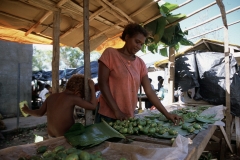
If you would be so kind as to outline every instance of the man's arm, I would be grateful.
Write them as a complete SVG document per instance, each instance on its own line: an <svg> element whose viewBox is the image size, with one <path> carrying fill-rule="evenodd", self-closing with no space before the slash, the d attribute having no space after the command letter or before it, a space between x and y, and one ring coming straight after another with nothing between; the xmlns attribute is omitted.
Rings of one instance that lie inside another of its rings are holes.
<svg viewBox="0 0 240 160"><path fill-rule="evenodd" d="M30 115L34 116L39 117L43 116L46 112L47 108L47 102L45 101L41 107L39 109L33 110L29 109L24 103L24 107L22 109L23 112Z"/></svg>

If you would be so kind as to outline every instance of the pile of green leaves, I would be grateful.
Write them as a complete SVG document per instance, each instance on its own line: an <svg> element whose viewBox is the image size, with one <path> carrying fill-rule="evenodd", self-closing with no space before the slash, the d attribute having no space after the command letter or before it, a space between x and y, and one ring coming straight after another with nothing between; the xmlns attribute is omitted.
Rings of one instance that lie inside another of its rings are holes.
<svg viewBox="0 0 240 160"><path fill-rule="evenodd" d="M114 138L121 139L126 137L124 136L112 128L104 122L100 122L102 123L98 123L87 126L84 126L80 123L75 123L64 135L68 142L74 147L81 149L89 148L99 144L105 141L106 140Z"/></svg>
<svg viewBox="0 0 240 160"><path fill-rule="evenodd" d="M183 117L185 122L181 122L179 125L175 125L170 121L161 113L151 113L150 111L150 114L140 118L132 118L123 121L117 120L114 122L109 122L108 124L114 129L122 134L127 135L145 135L153 137L162 138L172 138L177 137L178 134L185 136L193 134L197 134L199 132L208 128L208 124L211 124L218 120L218 119L215 118L216 114L205 115L201 115L202 111L208 108L209 107L204 106L198 108L194 110L191 108L185 108L177 110L172 111L171 113L173 113Z"/></svg>
<svg viewBox="0 0 240 160"><path fill-rule="evenodd" d="M177 4L171 4L167 2L159 1L161 2L158 2L160 13L161 13L161 17L145 25L144 27L149 33L150 34L142 48L142 51L145 52L146 48L153 53L157 53L158 51L159 46L162 45L163 47L164 48L160 50L161 55L165 56L169 56L167 54L167 47L174 47L176 51L178 51L180 45L193 45L193 43L185 38L185 35L189 34L187 33L189 32L183 32L178 22L183 19L186 18L186 14L178 14L174 15L170 12L179 7L178 6Z"/></svg>

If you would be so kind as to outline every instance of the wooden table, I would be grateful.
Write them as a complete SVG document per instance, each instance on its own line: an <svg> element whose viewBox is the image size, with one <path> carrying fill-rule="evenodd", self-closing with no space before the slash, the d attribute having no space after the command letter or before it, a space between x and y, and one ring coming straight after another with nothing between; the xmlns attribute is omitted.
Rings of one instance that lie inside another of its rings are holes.
<svg viewBox="0 0 240 160"><path fill-rule="evenodd" d="M69 145L64 137L57 137L59 138L49 139L38 143L34 143L25 145L11 147L0 150L0 159L2 160L6 160L17 159L21 156L28 154L30 154L36 152L36 148L43 145L48 145L50 149L52 149L59 145L63 145L67 148L68 148L72 147ZM192 135L188 136L193 142L193 143L188 145L188 154L185 160L197 160L201 155L208 143L213 134L216 129L216 126L210 125L209 125L208 129L205 130L200 132L196 135ZM146 136L136 136L132 135L126 137L133 139L134 141L128 145L134 145L141 146L147 148L149 147L154 148L166 148L171 146L171 140L169 139L162 139L154 138ZM122 154L122 153L117 152L115 153L111 153L111 156L107 155L102 156L107 160L118 159L122 157L130 157L132 156ZM105 142L97 146L96 146L86 150L91 153L98 151L102 151L106 148L107 142Z"/></svg>

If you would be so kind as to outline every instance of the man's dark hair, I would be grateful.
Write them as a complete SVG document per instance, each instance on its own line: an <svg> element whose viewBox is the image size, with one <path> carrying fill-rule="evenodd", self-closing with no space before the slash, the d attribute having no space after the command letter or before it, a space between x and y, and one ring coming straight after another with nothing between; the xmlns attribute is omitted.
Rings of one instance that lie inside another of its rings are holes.
<svg viewBox="0 0 240 160"><path fill-rule="evenodd" d="M146 38L148 35L148 34L146 30L140 25L135 23L131 23L127 25L124 30L121 37L120 37L124 42L125 40L126 35L130 35L128 36L132 37L137 34L140 33L144 35Z"/></svg>
<svg viewBox="0 0 240 160"><path fill-rule="evenodd" d="M48 84L46 84L45 87L47 89L51 88L52 87Z"/></svg>
<svg viewBox="0 0 240 160"><path fill-rule="evenodd" d="M164 79L162 77L162 76L158 76L158 80Z"/></svg>

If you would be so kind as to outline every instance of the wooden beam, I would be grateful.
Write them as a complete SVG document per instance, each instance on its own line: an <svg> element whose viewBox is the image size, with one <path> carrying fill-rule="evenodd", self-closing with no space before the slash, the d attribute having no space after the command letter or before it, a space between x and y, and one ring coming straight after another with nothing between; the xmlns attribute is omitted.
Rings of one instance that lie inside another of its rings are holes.
<svg viewBox="0 0 240 160"><path fill-rule="evenodd" d="M129 22L134 23L136 22L129 16L120 9L117 7L113 5L108 1L106 0L101 0L106 4L112 9L119 13L126 18Z"/></svg>
<svg viewBox="0 0 240 160"><path fill-rule="evenodd" d="M216 16L211 18L212 19L209 19L203 22L193 26L186 29L185 30L185 31L189 30L188 31L195 28L207 23L211 21L220 17L221 17L221 14L220 14ZM232 9L226 12L226 14L228 14L239 9L240 9L240 6L237 7Z"/></svg>
<svg viewBox="0 0 240 160"><path fill-rule="evenodd" d="M105 30L97 34L90 37L90 40L92 40L100 36L105 33L110 31L110 30L114 29L115 26L119 26L122 22L120 22L118 23L113 26L112 26ZM83 43L84 41L84 40L75 45L75 47L77 47Z"/></svg>
<svg viewBox="0 0 240 160"><path fill-rule="evenodd" d="M187 160L198 160L208 143L210 139L215 131L217 126L215 125L209 125L208 129L207 129L203 131L199 132L193 140L193 144L189 145L188 148L188 154L186 158L184 159Z"/></svg>
<svg viewBox="0 0 240 160"><path fill-rule="evenodd" d="M133 17L139 14L143 11L145 10L154 4L155 4L160 1L162 0L155 0L157 1L153 1L144 6L140 7L142 8L137 9L137 11L136 11L131 14L130 13L130 17Z"/></svg>
<svg viewBox="0 0 240 160"><path fill-rule="evenodd" d="M210 47L205 41L204 39L203 42L210 52L211 51L212 51Z"/></svg>
<svg viewBox="0 0 240 160"><path fill-rule="evenodd" d="M169 99L168 104L171 105L174 101L174 86L175 70L175 49L173 47L169 47L169 55L168 70L168 76L169 74L168 83L168 97Z"/></svg>
<svg viewBox="0 0 240 160"><path fill-rule="evenodd" d="M226 14L224 5L222 1L223 0L216 0L217 3L219 8L220 8L221 13L224 26L224 43L225 61L225 71L226 95L226 130L227 138L230 139L231 139L231 126L232 118L231 111L230 94L230 67L229 60L230 62L229 55L229 51L228 30Z"/></svg>
<svg viewBox="0 0 240 160"><path fill-rule="evenodd" d="M229 139L223 127L224 126L219 126L227 143L228 146L231 152L233 153L233 151L230 141L232 139Z"/></svg>
<svg viewBox="0 0 240 160"><path fill-rule="evenodd" d="M84 22L83 26L84 44L84 88L85 98L88 102L90 99L90 92L89 88L88 79L91 78L90 63L90 53L89 36L89 0L84 0L83 3L84 8L83 15L83 22ZM92 111L90 110L85 110L85 125L88 125L93 124L93 118Z"/></svg>
<svg viewBox="0 0 240 160"><path fill-rule="evenodd" d="M52 11L48 11L44 14L45 15L41 17L39 21L32 26L25 34L25 36L26 36L31 33L31 32L37 28L37 26L38 26L46 19L52 14ZM68 1L70 0L61 0L61 1L57 3L57 7L60 7L61 6Z"/></svg>
<svg viewBox="0 0 240 160"><path fill-rule="evenodd" d="M113 15L121 21L125 23L128 23L128 21L124 18L120 16L115 12L108 6L103 2L100 0L96 0L102 7L106 9L106 11L107 11Z"/></svg>
<svg viewBox="0 0 240 160"><path fill-rule="evenodd" d="M53 49L52 66L52 92L54 93L58 93L59 91L59 68L60 50L60 41L59 37L60 33L60 21L61 11L59 10L60 11L55 11L53 17Z"/></svg>
<svg viewBox="0 0 240 160"><path fill-rule="evenodd" d="M52 14L52 11L47 11L40 19L40 20L31 27L25 34L25 36L26 36L32 32L34 30L47 18Z"/></svg>
<svg viewBox="0 0 240 160"><path fill-rule="evenodd" d="M235 119L235 124L236 138L237 153L239 156L240 154L240 118L236 116Z"/></svg>
<svg viewBox="0 0 240 160"><path fill-rule="evenodd" d="M91 14L89 18L89 22L96 18L98 20L101 22L102 21L101 18L97 17L99 15L106 11L106 9L102 7L95 12ZM74 30L83 26L83 23L81 22L75 26L72 28L71 28L65 32L65 33L60 36L60 38L63 38L69 34ZM123 28L119 26L115 26L112 22L110 26L112 26L116 28L117 29L123 30ZM112 3L116 2L118 0L114 0ZM82 43L81 41L80 43Z"/></svg>

